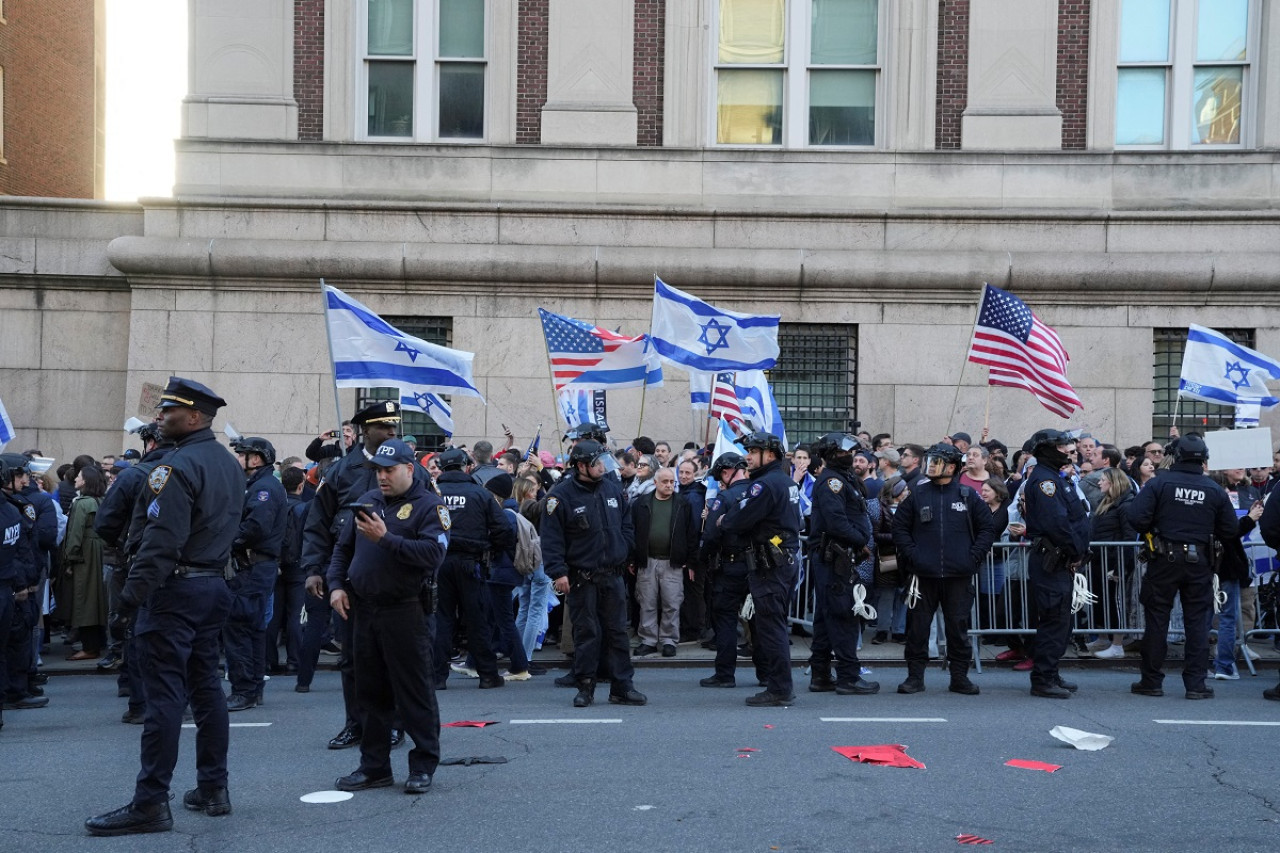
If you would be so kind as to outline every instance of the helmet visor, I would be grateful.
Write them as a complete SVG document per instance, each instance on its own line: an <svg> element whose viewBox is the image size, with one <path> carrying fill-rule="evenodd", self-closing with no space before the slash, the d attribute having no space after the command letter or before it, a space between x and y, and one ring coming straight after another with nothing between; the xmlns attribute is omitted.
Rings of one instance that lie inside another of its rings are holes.
<svg viewBox="0 0 1280 853"><path fill-rule="evenodd" d="M931 478L946 476L948 461L942 456L934 454L927 454L924 463L926 477Z"/></svg>

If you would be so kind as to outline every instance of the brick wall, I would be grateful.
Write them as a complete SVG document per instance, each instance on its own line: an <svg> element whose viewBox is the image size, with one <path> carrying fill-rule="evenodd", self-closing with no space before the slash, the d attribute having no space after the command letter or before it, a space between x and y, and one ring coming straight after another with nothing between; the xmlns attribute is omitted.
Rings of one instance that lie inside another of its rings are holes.
<svg viewBox="0 0 1280 853"><path fill-rule="evenodd" d="M93 199L95 195L95 159L100 143L96 107L100 84L95 75L96 48L95 9L93 2L54 3L47 0L11 0L3 5L7 23L0 24L0 64L4 72L4 163L0 165L0 193L11 195Z"/></svg>
<svg viewBox="0 0 1280 853"><path fill-rule="evenodd" d="M516 143L521 144L539 144L541 140L541 110L546 101L547 83L549 0L519 0L518 21L517 90L517 114Z"/></svg>
<svg viewBox="0 0 1280 853"><path fill-rule="evenodd" d="M665 0L635 0L633 91L634 103L638 112L638 145L660 147L663 143L663 101L665 26Z"/></svg>
<svg viewBox="0 0 1280 853"><path fill-rule="evenodd" d="M294 0L294 49L293 64L294 97L298 106L298 139L308 141L322 140L324 132L324 80L325 62L324 47L325 35L324 0Z"/></svg>
<svg viewBox="0 0 1280 853"><path fill-rule="evenodd" d="M967 104L969 19L970 0L939 0L936 115L935 145L937 149L959 149L961 145L961 119Z"/></svg>
<svg viewBox="0 0 1280 853"><path fill-rule="evenodd" d="M1090 16L1091 0L1059 0L1056 103L1062 114L1062 149L1081 150L1086 148L1089 56Z"/></svg>

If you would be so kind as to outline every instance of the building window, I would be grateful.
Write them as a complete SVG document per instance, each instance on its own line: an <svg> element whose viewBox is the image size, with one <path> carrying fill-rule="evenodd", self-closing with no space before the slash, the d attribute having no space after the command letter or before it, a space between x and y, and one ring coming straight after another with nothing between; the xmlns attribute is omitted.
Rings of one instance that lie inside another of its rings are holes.
<svg viewBox="0 0 1280 853"><path fill-rule="evenodd" d="M367 139L411 139L417 141L483 140L487 66L486 53L486 0L362 0L362 109L358 113L366 118L360 133Z"/></svg>
<svg viewBox="0 0 1280 853"><path fill-rule="evenodd" d="M1257 42L1259 3L1255 0L1122 0L1117 77L1116 146L1178 149L1249 145Z"/></svg>
<svg viewBox="0 0 1280 853"><path fill-rule="evenodd" d="M406 334L419 338L427 342L444 346L451 346L452 332L452 317L384 316L383 320ZM427 414L416 411L404 411L399 435L412 435L416 437L418 450L436 451L444 448L447 441L445 434ZM357 394L356 411L378 400L398 399L398 393L395 388L361 388ZM446 402L451 402L450 395L441 395Z"/></svg>
<svg viewBox="0 0 1280 853"><path fill-rule="evenodd" d="M716 144L729 145L848 147L876 145L876 107L880 96L882 57L879 0L718 0L714 71Z"/></svg>
<svg viewBox="0 0 1280 853"><path fill-rule="evenodd" d="M1183 357L1188 334L1188 328L1156 328L1154 332L1153 424L1152 435L1162 441L1168 436L1170 426L1174 425L1174 411L1177 410L1177 424L1183 433L1192 430L1231 429L1234 425L1235 410L1233 406L1220 405L1184 398L1179 402L1177 397ZM1219 331L1234 342L1255 349L1255 329L1220 329Z"/></svg>
<svg viewBox="0 0 1280 853"><path fill-rule="evenodd" d="M827 432L849 430L849 420L856 417L857 326L853 325L783 324L779 328L780 355L777 364L768 374L791 444L810 441Z"/></svg>

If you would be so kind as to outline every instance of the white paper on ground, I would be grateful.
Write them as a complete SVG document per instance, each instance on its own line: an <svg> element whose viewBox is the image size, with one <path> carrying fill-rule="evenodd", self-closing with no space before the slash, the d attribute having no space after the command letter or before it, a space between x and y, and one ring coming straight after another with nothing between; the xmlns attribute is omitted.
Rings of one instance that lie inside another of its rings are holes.
<svg viewBox="0 0 1280 853"><path fill-rule="evenodd" d="M1094 751L1105 748L1113 742L1114 738L1110 736L1088 732L1065 726L1056 726L1048 732L1055 738L1081 750Z"/></svg>

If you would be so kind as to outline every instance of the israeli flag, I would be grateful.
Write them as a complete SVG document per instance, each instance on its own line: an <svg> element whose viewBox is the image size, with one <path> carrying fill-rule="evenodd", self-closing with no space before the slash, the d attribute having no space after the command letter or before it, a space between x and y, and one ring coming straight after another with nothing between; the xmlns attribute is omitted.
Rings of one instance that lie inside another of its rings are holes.
<svg viewBox="0 0 1280 853"><path fill-rule="evenodd" d="M688 372L689 379L691 407L696 411L701 410L708 410L710 406L711 390L715 374L707 372L695 371Z"/></svg>
<svg viewBox="0 0 1280 853"><path fill-rule="evenodd" d="M570 429L581 424L594 422L593 403L593 391L584 389L566 388L557 393L561 413Z"/></svg>
<svg viewBox="0 0 1280 853"><path fill-rule="evenodd" d="M389 324L365 306L336 288L324 285L327 322L336 383L337 387L370 387L409 388L441 394L457 394L484 399L472 379L473 353L450 349L407 335Z"/></svg>
<svg viewBox="0 0 1280 853"><path fill-rule="evenodd" d="M1234 427L1237 429L1258 427L1260 423L1261 406L1255 401L1241 398L1235 408Z"/></svg>
<svg viewBox="0 0 1280 853"><path fill-rule="evenodd" d="M420 411L428 415L441 429L447 436L452 436L454 432L454 424L450 407L439 395L420 388L400 388L400 401L402 410Z"/></svg>
<svg viewBox="0 0 1280 853"><path fill-rule="evenodd" d="M2 401L0 401L0 451L10 441L15 437L15 430L12 422L4 406Z"/></svg>
<svg viewBox="0 0 1280 853"><path fill-rule="evenodd" d="M660 356L689 370L718 372L767 369L775 366L779 353L777 338L780 317L776 315L752 315L722 310L666 284L655 276L655 291L650 338Z"/></svg>
<svg viewBox="0 0 1280 853"><path fill-rule="evenodd" d="M743 418L756 429L773 434L781 440L784 448L789 447L781 414L764 372L760 370L737 372L735 380L735 390Z"/></svg>
<svg viewBox="0 0 1280 853"><path fill-rule="evenodd" d="M1243 401L1267 409L1275 407L1280 401L1266 386L1266 381L1280 381L1280 362L1251 349L1241 346L1215 330L1192 324L1189 330L1182 366L1179 387L1179 396L1224 405L1237 405Z"/></svg>
<svg viewBox="0 0 1280 853"><path fill-rule="evenodd" d="M739 443L735 435L725 419L720 417L712 457L712 463L724 453L732 452L745 456L745 451ZM718 495L720 490L720 483L708 473L704 481L707 488L706 500L710 500Z"/></svg>

